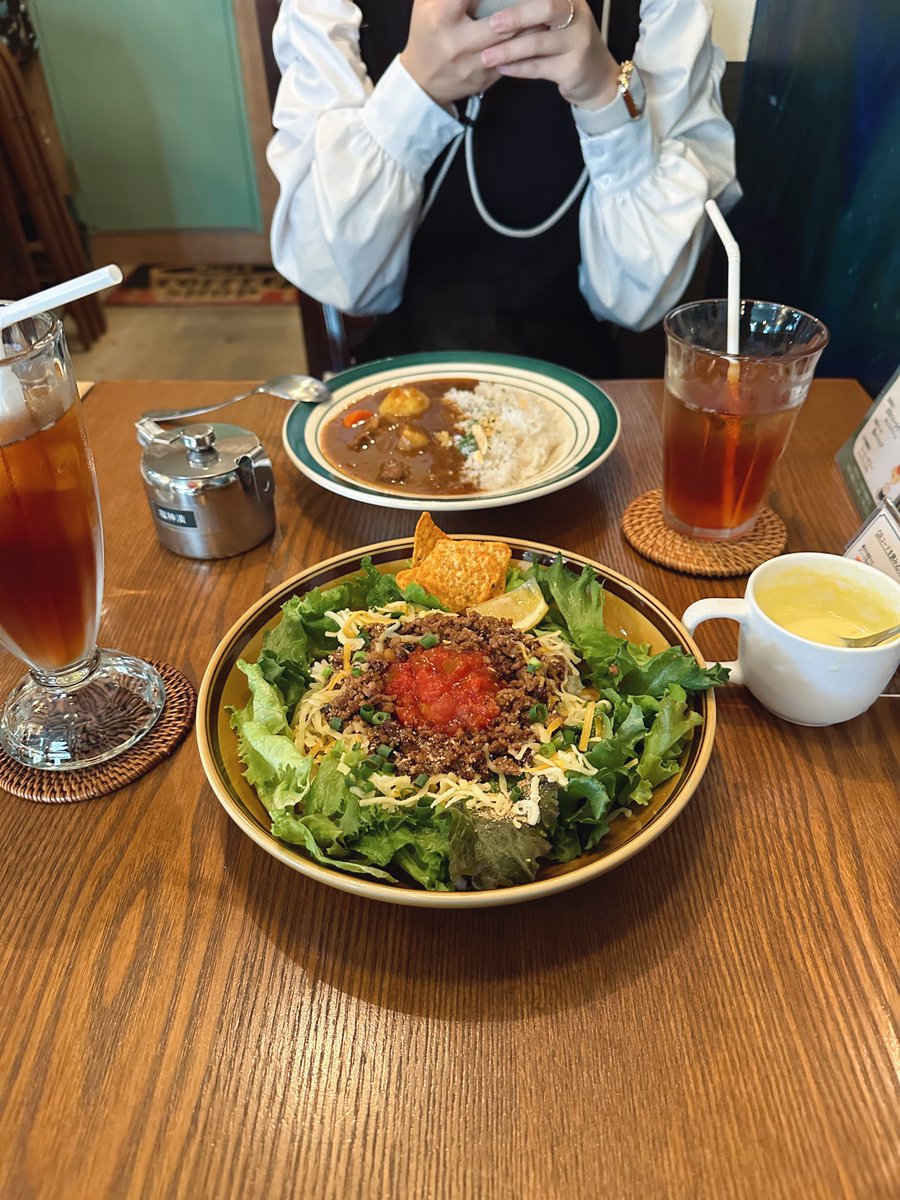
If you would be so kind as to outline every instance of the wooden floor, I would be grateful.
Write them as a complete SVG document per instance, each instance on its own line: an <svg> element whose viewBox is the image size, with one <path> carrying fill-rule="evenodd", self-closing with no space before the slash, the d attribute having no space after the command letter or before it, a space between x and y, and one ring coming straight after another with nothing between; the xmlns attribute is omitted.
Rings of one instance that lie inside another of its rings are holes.
<svg viewBox="0 0 900 1200"><path fill-rule="evenodd" d="M242 307L210 306L186 307L107 307L108 331L88 352L81 349L75 331L67 325L67 336L77 378L81 380L166 379L222 379L259 380L290 372L305 373L307 368L298 309L294 305L254 306Z"/></svg>

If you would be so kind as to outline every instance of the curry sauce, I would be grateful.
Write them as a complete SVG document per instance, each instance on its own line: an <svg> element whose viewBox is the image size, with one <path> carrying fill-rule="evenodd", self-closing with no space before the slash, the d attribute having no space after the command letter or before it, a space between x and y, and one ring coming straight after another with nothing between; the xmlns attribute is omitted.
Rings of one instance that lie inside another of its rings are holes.
<svg viewBox="0 0 900 1200"><path fill-rule="evenodd" d="M366 484L390 491L441 495L471 493L481 490L461 475L465 457L458 444L464 435L461 412L445 395L452 389L470 391L477 385L477 380L465 378L444 378L418 381L412 386L386 388L349 405L324 424L322 432L322 450L329 462L340 472Z"/></svg>

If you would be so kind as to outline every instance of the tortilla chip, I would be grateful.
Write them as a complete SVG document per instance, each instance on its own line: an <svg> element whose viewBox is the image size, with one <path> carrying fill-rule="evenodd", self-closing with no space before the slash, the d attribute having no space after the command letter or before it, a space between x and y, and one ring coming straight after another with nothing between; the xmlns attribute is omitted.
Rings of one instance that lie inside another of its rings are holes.
<svg viewBox="0 0 900 1200"><path fill-rule="evenodd" d="M414 581L413 572L413 568L408 568L397 572L396 577L397 584L401 589L405 589L410 583Z"/></svg>
<svg viewBox="0 0 900 1200"><path fill-rule="evenodd" d="M423 561L401 575L406 575L437 597L450 610L458 612L501 594L505 587L506 573L511 557L510 547L504 543L445 538L437 541Z"/></svg>
<svg viewBox="0 0 900 1200"><path fill-rule="evenodd" d="M415 528L412 560L411 564L413 568L417 567L428 555L433 548L440 540L444 539L448 536L437 527L429 513L425 512L420 517Z"/></svg>

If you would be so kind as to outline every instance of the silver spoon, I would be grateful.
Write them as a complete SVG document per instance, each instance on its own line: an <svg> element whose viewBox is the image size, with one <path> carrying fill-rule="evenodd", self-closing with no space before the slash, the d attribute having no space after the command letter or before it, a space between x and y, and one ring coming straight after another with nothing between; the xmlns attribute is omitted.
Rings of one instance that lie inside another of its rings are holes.
<svg viewBox="0 0 900 1200"><path fill-rule="evenodd" d="M876 646L900 634L900 625L895 625L894 627L868 635L854 638L846 637L842 637L842 641L845 646L853 648L864 648Z"/></svg>
<svg viewBox="0 0 900 1200"><path fill-rule="evenodd" d="M325 384L314 377L292 374L275 377L266 381L250 391L213 404L178 410L156 410L143 414L143 419L153 421L177 421L215 411L256 394L264 394L298 403L315 404L333 399L332 394Z"/></svg>

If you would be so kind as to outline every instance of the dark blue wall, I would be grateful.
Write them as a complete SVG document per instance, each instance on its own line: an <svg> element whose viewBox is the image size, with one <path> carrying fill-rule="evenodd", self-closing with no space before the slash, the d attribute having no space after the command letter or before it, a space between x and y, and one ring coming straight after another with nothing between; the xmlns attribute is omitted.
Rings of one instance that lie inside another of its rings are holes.
<svg viewBox="0 0 900 1200"><path fill-rule="evenodd" d="M900 0L758 0L737 127L738 173L745 195L730 220L743 248L743 295L793 304L825 320L833 339L821 362L818 375L855 376L874 396L900 364Z"/></svg>

